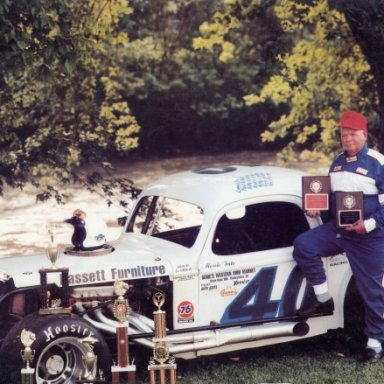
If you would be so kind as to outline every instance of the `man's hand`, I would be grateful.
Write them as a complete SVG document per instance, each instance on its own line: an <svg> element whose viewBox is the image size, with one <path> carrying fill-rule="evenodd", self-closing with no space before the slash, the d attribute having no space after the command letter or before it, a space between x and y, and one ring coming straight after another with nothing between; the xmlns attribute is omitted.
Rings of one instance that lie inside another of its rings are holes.
<svg viewBox="0 0 384 384"><path fill-rule="evenodd" d="M345 228L346 231L355 232L358 234L365 234L366 232L365 226L364 225L364 221L360 219L360 220L357 221L350 226Z"/></svg>
<svg viewBox="0 0 384 384"><path fill-rule="evenodd" d="M318 210L306 210L305 212L307 216L310 216L308 217L314 218L320 215L320 211Z"/></svg>

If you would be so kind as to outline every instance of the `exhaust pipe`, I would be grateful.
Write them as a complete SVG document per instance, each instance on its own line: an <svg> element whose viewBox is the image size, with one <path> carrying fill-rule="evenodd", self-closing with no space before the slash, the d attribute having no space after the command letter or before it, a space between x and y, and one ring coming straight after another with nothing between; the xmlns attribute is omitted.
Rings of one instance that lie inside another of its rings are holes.
<svg viewBox="0 0 384 384"><path fill-rule="evenodd" d="M149 348L153 348L155 342L163 341L168 344L170 353L175 354L186 352L192 352L209 349L226 345L248 342L272 338L294 336L304 336L308 334L309 330L309 326L306 322L288 321L261 323L260 324L228 327L208 330L195 331L182 333L182 329L179 334L168 335L164 338L160 339L159 338L153 339L148 334L142 337L134 337L134 341ZM99 329L111 333L116 333L116 328L117 322L104 316L100 310L94 310L96 318L100 321L92 320L88 314L82 317ZM133 335L151 328L150 325L142 322L142 315L135 317L133 322L139 329L135 329L128 325L128 334ZM79 302L76 306L80 309L85 309ZM128 320L133 320L133 316L128 316Z"/></svg>
<svg viewBox="0 0 384 384"><path fill-rule="evenodd" d="M286 322L280 323L265 324L248 327L220 329L213 331L174 336L168 336L163 340L173 345L169 345L169 349L171 353L189 352L218 347L225 345L279 337L290 336L305 336L309 331L309 327L307 323L301 322ZM178 343L184 344L174 345Z"/></svg>

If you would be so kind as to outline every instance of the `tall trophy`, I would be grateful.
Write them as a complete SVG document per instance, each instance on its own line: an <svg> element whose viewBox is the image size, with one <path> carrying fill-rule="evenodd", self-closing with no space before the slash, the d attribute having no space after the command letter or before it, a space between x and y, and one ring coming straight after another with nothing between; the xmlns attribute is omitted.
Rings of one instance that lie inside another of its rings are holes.
<svg viewBox="0 0 384 384"><path fill-rule="evenodd" d="M151 358L149 362L148 369L150 373L150 384L156 384L156 373L158 373L159 381L160 384L164 384L167 382L170 384L176 384L176 369L175 358L169 354L169 347L166 340L166 320L165 318L166 312L161 309L165 301L165 295L159 292L153 295L153 302L158 309L154 313L155 331L153 356ZM166 372L169 372L169 380L166 379Z"/></svg>
<svg viewBox="0 0 384 384"><path fill-rule="evenodd" d="M329 210L330 183L330 176L303 176L302 179L303 203L303 207L304 211L311 210L322 210L324 211Z"/></svg>
<svg viewBox="0 0 384 384"><path fill-rule="evenodd" d="M48 236L48 240L46 254L51 263L49 267L39 269L40 279L40 304L39 315L59 314L57 313L66 314L71 313L71 309L69 306L69 269L65 267L58 267L56 263L59 257L59 246L56 240L54 227L49 227L47 232ZM56 274L58 273L61 277L61 287L59 290L58 297L54 296L48 287L48 275Z"/></svg>
<svg viewBox="0 0 384 384"><path fill-rule="evenodd" d="M91 336L84 338L77 341L82 344L86 347L86 350L82 357L83 364L85 369L84 375L80 374L78 378L75 383L77 384L84 383L90 383L94 384L99 383L105 383L105 379L101 370L99 370L99 378L96 378L95 373L97 369L97 356L94 352L94 344L99 340Z"/></svg>
<svg viewBox="0 0 384 384"><path fill-rule="evenodd" d="M24 347L25 348L20 351L22 359L25 363L25 367L21 368L21 384L33 384L34 368L31 368L30 365L34 357L34 352L31 347L36 338L35 334L30 331L23 329L20 335L20 340Z"/></svg>
<svg viewBox="0 0 384 384"><path fill-rule="evenodd" d="M127 283L117 280L114 285L114 290L117 297L114 302L113 307L113 312L115 317L118 321L118 324L116 328L117 342L117 364L115 364L111 367L112 379L112 384L120 384L120 374L126 373L128 377L128 384L135 384L135 376L136 368L134 364L129 364L128 337L128 324L127 317L129 313L129 307L127 299L123 298L129 287Z"/></svg>

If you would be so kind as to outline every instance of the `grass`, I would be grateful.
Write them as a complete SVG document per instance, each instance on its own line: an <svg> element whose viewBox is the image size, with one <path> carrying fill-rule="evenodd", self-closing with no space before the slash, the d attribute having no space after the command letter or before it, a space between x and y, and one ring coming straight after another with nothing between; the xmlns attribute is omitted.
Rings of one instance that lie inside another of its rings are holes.
<svg viewBox="0 0 384 384"><path fill-rule="evenodd" d="M302 384L382 384L384 380L384 361L375 364L367 365L359 363L359 353L365 345L359 345L353 340L348 340L341 331L333 331L323 336L291 343L278 345L211 357L204 357L194 360L185 361L177 360L177 382L184 384L244 384L279 383ZM137 384L149 383L146 366L138 367Z"/></svg>
<svg viewBox="0 0 384 384"><path fill-rule="evenodd" d="M366 366L358 361L360 350L364 348L364 344L358 344L355 339L347 338L343 332L336 330L325 335L289 343L238 352L187 360L176 359L177 369L177 384L262 384L266 383L313 384L382 384L384 380L384 361ZM137 356L136 366L137 370L136 384L149 384L147 365L150 351L142 356ZM15 382L3 375L0 379L0 384L19 384L20 380ZM122 375L121 384L127 384ZM10 366L6 370L12 371ZM158 380L155 384L161 384Z"/></svg>

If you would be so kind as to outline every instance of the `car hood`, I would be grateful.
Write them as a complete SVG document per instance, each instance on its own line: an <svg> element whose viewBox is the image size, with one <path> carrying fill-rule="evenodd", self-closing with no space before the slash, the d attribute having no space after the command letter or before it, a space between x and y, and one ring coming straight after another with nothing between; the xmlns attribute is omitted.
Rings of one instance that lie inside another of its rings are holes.
<svg viewBox="0 0 384 384"><path fill-rule="evenodd" d="M57 273L48 272L48 283L55 283L60 284L60 267L69 268L69 285L84 285L106 283L118 280L128 280L154 277L171 276L180 269L178 265L184 265L186 260L190 260L191 250L182 246L160 239L142 235L126 234L118 241L111 244L113 251L107 254L97 255L89 251L87 256L76 254L77 255L60 254L57 264ZM12 277L16 288L40 285L40 269L49 268L51 264L45 253L33 254L35 255L6 257L0 259L0 281ZM177 258L172 256L177 254Z"/></svg>

